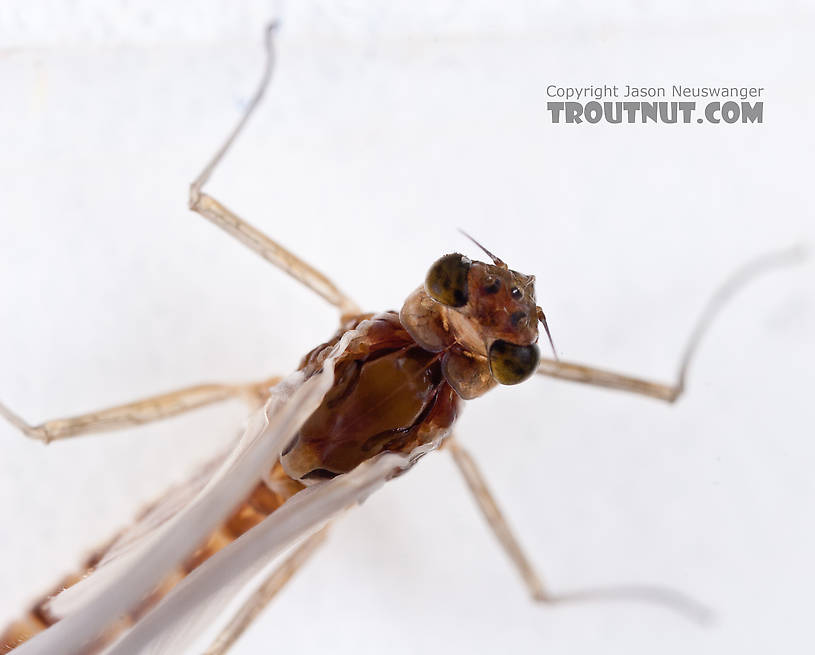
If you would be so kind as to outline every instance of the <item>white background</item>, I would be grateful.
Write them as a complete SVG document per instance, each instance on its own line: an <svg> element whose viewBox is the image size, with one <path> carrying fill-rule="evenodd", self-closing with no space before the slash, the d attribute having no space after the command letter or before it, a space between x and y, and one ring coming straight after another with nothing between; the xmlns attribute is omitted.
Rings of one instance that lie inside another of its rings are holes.
<svg viewBox="0 0 815 655"><path fill-rule="evenodd" d="M803 3L596 3L311 3L284 7L277 76L265 103L209 188L215 196L330 275L368 310L398 308L438 255L457 250L478 254L455 229L462 226L519 271L538 275L538 294L562 357L668 381L695 315L716 285L741 264L762 252L812 240L812 10ZM468 404L458 431L481 463L522 541L554 592L612 583L662 583L682 590L715 609L716 624L702 628L658 607L612 602L547 608L533 605L477 513L446 455L436 454L378 493L337 527L330 542L266 612L234 652L431 653L737 653L800 652L812 648L811 610L815 568L813 389L813 261L768 275L740 293L708 335L691 372L688 393L677 406L538 378ZM267 6L211 1L190 9L158 2L4 3L0 18L0 398L33 423L203 381L241 381L293 370L302 355L336 328L333 309L185 208L188 184L240 114L262 66L260 39ZM42 447L0 425L0 618L9 620L172 481L180 479L235 433L245 409L232 403L145 428ZM545 87L552 82L766 86L764 125L551 125L545 114Z"/></svg>

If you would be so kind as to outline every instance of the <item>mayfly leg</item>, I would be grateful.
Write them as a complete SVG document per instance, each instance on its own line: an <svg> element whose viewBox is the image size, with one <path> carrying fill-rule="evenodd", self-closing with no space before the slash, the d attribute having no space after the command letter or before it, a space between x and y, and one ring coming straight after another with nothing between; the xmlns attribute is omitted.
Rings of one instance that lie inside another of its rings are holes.
<svg viewBox="0 0 815 655"><path fill-rule="evenodd" d="M303 541L274 569L234 614L203 655L224 655L251 625L264 609L325 541L329 527L328 525Z"/></svg>
<svg viewBox="0 0 815 655"><path fill-rule="evenodd" d="M681 357L676 381L672 384L660 383L633 376L621 374L595 367L542 357L537 370L538 374L565 380L624 391L647 396L672 403L680 397L684 390L689 366L702 338L725 303L738 291L755 277L769 270L799 261L807 254L801 246L786 250L768 254L752 261L734 273L714 294L705 306L692 331Z"/></svg>
<svg viewBox="0 0 815 655"><path fill-rule="evenodd" d="M241 218L214 198L202 190L216 168L239 135L253 112L262 100L272 76L275 60L273 39L277 24L273 23L267 27L265 35L266 62L258 88L240 119L227 138L198 176L190 185L189 204L190 209L211 221L262 257L306 286L339 309L342 318L360 313L359 307L325 275Z"/></svg>
<svg viewBox="0 0 815 655"><path fill-rule="evenodd" d="M278 382L279 378L275 377L258 382L234 385L220 384L205 384L189 387L124 404L76 416L50 420L35 426L29 424L5 406L0 403L0 414L27 437L47 443L56 440L97 432L111 431L140 425L178 415L204 406L234 398L244 398L253 408L265 402L269 388Z"/></svg>
<svg viewBox="0 0 815 655"><path fill-rule="evenodd" d="M620 585L599 587L555 594L548 591L509 525L493 496L482 473L470 453L459 444L458 440L451 436L444 443L444 447L452 456L483 516L520 575L533 601L546 604L556 604L580 601L625 601L644 602L659 605L676 612L691 620L701 623L708 621L712 615L709 610L693 599L674 589L653 585Z"/></svg>
<svg viewBox="0 0 815 655"><path fill-rule="evenodd" d="M489 489L485 479L472 456L451 436L445 443L477 504L492 530L519 573L532 598L538 602L555 603L591 600L615 600L640 601L662 605L694 620L702 622L710 618L710 612L694 600L675 590L661 586L633 585L586 589L554 595L547 591L534 568L508 524ZM679 373L674 384L658 383L593 367L541 357L537 372L542 375L645 395L672 403L683 393L689 365L702 337L725 302L751 279L770 269L799 260L804 253L801 247L765 256L750 263L738 271L721 286L705 307L692 332L680 361Z"/></svg>
<svg viewBox="0 0 815 655"><path fill-rule="evenodd" d="M488 487L485 479L469 452L461 446L455 436L449 436L444 443L444 448L449 452L462 475L468 488L487 522L519 573L533 600L544 601L547 597L543 584L530 561L524 552Z"/></svg>

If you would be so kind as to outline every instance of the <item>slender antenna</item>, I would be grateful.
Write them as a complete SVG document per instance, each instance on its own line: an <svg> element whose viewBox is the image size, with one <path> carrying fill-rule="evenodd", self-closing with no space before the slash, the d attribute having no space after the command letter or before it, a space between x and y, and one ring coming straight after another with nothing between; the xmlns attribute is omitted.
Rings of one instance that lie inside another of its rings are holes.
<svg viewBox="0 0 815 655"><path fill-rule="evenodd" d="M540 306L536 307L538 320L540 321L543 326L550 344L553 355L555 360L559 360L550 332L546 318L544 313Z"/></svg>
<svg viewBox="0 0 815 655"><path fill-rule="evenodd" d="M494 265L498 267L503 269L507 269L509 267L503 261L488 250L480 243L470 235L462 229L458 228L459 232L469 239L493 260Z"/></svg>
<svg viewBox="0 0 815 655"><path fill-rule="evenodd" d="M500 268L506 269L509 267L501 259L497 257L474 238L462 229L458 227L458 231L470 240L492 259L494 263L494 265ZM559 360L551 335L545 315L540 307L536 307L538 320L542 323L548 339L555 360Z"/></svg>

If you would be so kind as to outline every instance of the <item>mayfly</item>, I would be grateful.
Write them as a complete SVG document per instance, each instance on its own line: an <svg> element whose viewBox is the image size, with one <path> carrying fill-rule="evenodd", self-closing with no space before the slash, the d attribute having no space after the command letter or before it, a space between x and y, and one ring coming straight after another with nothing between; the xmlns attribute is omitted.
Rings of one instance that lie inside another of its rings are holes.
<svg viewBox="0 0 815 655"><path fill-rule="evenodd" d="M260 610L323 541L327 525L345 509L358 503L389 479L408 470L422 456L440 447L451 454L486 518L536 602L554 602L614 594L663 602L690 611L697 609L682 598L659 589L633 588L555 595L546 588L505 521L473 459L452 432L464 401L478 398L496 386L517 384L536 374L615 389L673 402L683 393L689 362L705 329L724 300L750 276L784 259L784 254L756 261L726 284L705 309L682 356L676 383L662 384L557 359L544 312L536 303L534 276L519 273L477 242L488 263L457 253L444 255L431 265L424 283L406 299L399 312L366 314L326 276L247 223L204 190L205 185L259 103L270 80L273 62L272 29L267 31L267 65L256 94L227 140L190 187L190 207L332 304L339 311L341 327L335 336L306 355L298 371L284 379L271 378L242 385L202 385L103 410L32 426L2 405L0 413L29 437L45 442L146 423L234 397L245 397L255 409L242 436L229 453L201 470L186 486L172 491L142 514L138 523L95 552L78 575L62 581L4 634L2 643L19 654L181 652L235 594L274 562L274 567L207 651L212 654L226 652ZM537 346L540 325L552 356L543 356Z"/></svg>

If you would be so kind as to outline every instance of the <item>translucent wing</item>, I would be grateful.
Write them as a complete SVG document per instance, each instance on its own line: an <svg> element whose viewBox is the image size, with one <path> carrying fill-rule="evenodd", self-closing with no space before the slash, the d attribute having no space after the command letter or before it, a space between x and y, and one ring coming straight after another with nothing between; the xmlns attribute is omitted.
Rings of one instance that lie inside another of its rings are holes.
<svg viewBox="0 0 815 655"><path fill-rule="evenodd" d="M105 547L100 559L94 565L92 572L81 580L52 598L43 605L49 615L57 619L63 618L69 614L80 610L110 579L114 578L119 567L126 567L148 544L165 525L187 507L200 493L210 479L217 474L220 463L226 458L222 456L205 463L187 482L171 488L142 515Z"/></svg>
<svg viewBox="0 0 815 655"><path fill-rule="evenodd" d="M302 374L296 373L277 385L267 405L251 416L243 436L238 445L214 476L182 511L124 555L120 556L92 577L74 597L75 604L63 619L18 647L18 655L47 655L78 652L116 623L118 619L133 609L207 537L249 493L278 457L281 449L294 435L304 421L317 407L333 381L333 362L356 332L348 332L324 364L322 371L304 382Z"/></svg>
<svg viewBox="0 0 815 655"><path fill-rule="evenodd" d="M187 507L200 493L211 479L218 474L220 464L225 458L222 452L219 456L212 459L196 470L192 476L182 484L173 486L144 512L107 547L101 558L94 567L96 572L111 562L137 549L142 541L148 538Z"/></svg>
<svg viewBox="0 0 815 655"><path fill-rule="evenodd" d="M135 653L166 655L184 652L217 616L222 607L248 582L285 548L317 529L343 509L360 502L395 474L409 466L416 457L415 452L410 455L383 454L360 465L351 472L311 487L297 494L258 525L216 554L188 576L152 611L110 648L104 651L105 655L123 655Z"/></svg>

